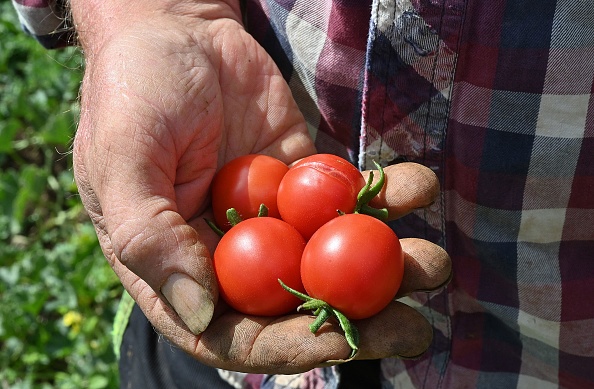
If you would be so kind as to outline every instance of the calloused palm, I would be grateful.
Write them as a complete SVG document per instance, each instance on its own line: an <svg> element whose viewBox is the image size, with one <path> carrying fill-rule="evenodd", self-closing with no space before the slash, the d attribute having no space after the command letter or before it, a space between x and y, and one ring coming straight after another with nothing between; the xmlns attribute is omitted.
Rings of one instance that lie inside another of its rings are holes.
<svg viewBox="0 0 594 389"><path fill-rule="evenodd" d="M202 220L209 215L208 189L216 169L235 157L250 153L270 154L288 163L315 152L303 119L282 76L269 56L246 32L235 16L184 24L187 19L161 16L156 20L132 23L115 37L87 52L87 62L81 97L81 117L74 144L75 174L83 202L94 223L104 254L124 285L158 331L184 350L210 365L234 370L276 373L290 373L307 370L329 360L345 358L351 351L337 326L327 323L315 336L307 330L311 317L299 314L272 318L249 317L236 313L217 301L217 290L210 257L218 239ZM431 340L430 327L416 311L396 302L378 316L361 322L361 358L378 358L397 354L409 356L420 354ZM418 289L431 289L443 283L449 274L449 261L443 251L425 241L409 240L402 243L407 253L407 276L402 294ZM395 215L429 203L436 194L434 177L419 165L388 170L388 188L405 187L409 195L384 194L383 201Z"/></svg>

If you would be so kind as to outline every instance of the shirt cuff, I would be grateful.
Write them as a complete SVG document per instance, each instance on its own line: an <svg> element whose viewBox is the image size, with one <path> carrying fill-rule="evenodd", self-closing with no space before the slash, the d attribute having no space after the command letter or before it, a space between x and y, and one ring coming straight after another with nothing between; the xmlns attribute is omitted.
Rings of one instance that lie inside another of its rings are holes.
<svg viewBox="0 0 594 389"><path fill-rule="evenodd" d="M11 0L19 17L19 20L24 31L36 39L40 44L49 49L54 49L74 45L76 41L76 36L73 24L68 16L67 8L64 1L60 0Z"/></svg>

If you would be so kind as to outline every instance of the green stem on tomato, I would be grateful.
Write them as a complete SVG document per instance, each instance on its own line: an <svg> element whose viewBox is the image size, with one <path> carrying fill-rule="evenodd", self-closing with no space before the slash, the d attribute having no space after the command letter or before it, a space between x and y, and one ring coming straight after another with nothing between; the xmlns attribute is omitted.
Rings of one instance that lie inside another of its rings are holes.
<svg viewBox="0 0 594 389"><path fill-rule="evenodd" d="M268 208L267 208L264 203L260 204L258 212L257 217L267 217L268 215Z"/></svg>
<svg viewBox="0 0 594 389"><path fill-rule="evenodd" d="M237 225L238 224L243 220L235 208L230 208L226 211L226 215L227 219L232 227Z"/></svg>
<svg viewBox="0 0 594 389"><path fill-rule="evenodd" d="M315 334L326 321L330 318L332 313L331 310L326 307L316 310L317 314L315 314L316 318L315 318L314 322L311 323L309 327L310 331Z"/></svg>
<svg viewBox="0 0 594 389"><path fill-rule="evenodd" d="M374 195L371 191L372 186L370 185L373 183L374 175L373 171L369 171L369 175L365 185L364 186L360 191L358 194L357 199L357 204L356 209L359 209L362 204L365 204L369 202L374 196Z"/></svg>
<svg viewBox="0 0 594 389"><path fill-rule="evenodd" d="M227 219L232 227L235 226L243 220L235 208L231 208L226 211L226 215ZM215 223L206 218L203 218L207 224L219 237L224 237L225 232L218 227ZM268 209L265 204L261 204L259 208L257 216L260 217L264 217L268 216Z"/></svg>
<svg viewBox="0 0 594 389"><path fill-rule="evenodd" d="M373 161L373 162L377 169L379 173L379 178L377 182L374 186L370 188L370 193L373 195L370 199L378 195L379 193L382 189L385 183L385 174L383 169L381 165L374 160Z"/></svg>
<svg viewBox="0 0 594 389"><path fill-rule="evenodd" d="M358 213L364 214L375 217L376 218L382 221L387 221L388 217L388 212L386 208L374 208L366 204L364 204L361 208Z"/></svg>
<svg viewBox="0 0 594 389"><path fill-rule="evenodd" d="M359 333L357 327L353 325L343 313L331 307L332 314L338 319L340 326L344 331L347 342L351 348L352 352L350 357L353 357L358 349L359 339Z"/></svg>
<svg viewBox="0 0 594 389"><path fill-rule="evenodd" d="M278 281L285 290L304 301L304 303L297 308L298 311L305 310L312 310L316 318L313 323L309 326L311 332L316 333L320 328L329 318L334 317L336 318L345 335L347 342L351 348L351 358L357 353L359 342L359 334L357 329L342 312L334 308L322 300L316 299L291 288L278 279Z"/></svg>
<svg viewBox="0 0 594 389"><path fill-rule="evenodd" d="M207 224L219 237L223 237L225 233L213 222L206 218L204 218L204 220Z"/></svg>
<svg viewBox="0 0 594 389"><path fill-rule="evenodd" d="M358 195L354 213L360 213L369 215L384 221L386 221L388 217L388 212L386 208L378 209L374 208L369 205L369 202L380 193L385 183L385 174L383 168L374 160L373 162L379 173L378 181L372 186L374 175L373 171L370 171L368 179L364 187L360 191Z"/></svg>

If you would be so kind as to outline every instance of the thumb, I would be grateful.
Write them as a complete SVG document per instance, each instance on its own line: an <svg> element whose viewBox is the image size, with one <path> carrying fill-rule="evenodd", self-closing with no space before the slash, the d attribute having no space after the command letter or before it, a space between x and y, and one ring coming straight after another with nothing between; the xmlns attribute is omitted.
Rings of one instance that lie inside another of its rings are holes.
<svg viewBox="0 0 594 389"><path fill-rule="evenodd" d="M150 158L142 158L141 153L136 153L133 158L126 158L124 154L111 152L109 156L87 150L75 141L75 175L82 201L94 224L103 252L124 286L136 300L147 295L146 286L150 287L154 293L171 307L194 334L203 332L211 320L217 298L217 288L209 250L196 230L187 223L178 211L174 186L169 174L151 164ZM90 158L96 163L85 163ZM152 309L145 303L146 310Z"/></svg>
<svg viewBox="0 0 594 389"><path fill-rule="evenodd" d="M145 281L157 295L165 300L175 311L186 325L195 335L204 331L212 318L216 294L216 283L209 253L206 247L200 240L196 231L186 223L178 213L170 210L160 210L155 213L144 216L133 215L131 221L125 221L110 235L114 249L114 255L120 263Z"/></svg>

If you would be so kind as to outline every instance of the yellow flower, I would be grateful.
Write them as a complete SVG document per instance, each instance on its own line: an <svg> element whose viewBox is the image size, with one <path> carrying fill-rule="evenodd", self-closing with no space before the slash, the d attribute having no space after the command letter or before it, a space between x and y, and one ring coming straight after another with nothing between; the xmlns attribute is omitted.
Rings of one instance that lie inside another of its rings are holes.
<svg viewBox="0 0 594 389"><path fill-rule="evenodd" d="M70 327L71 329L74 333L78 333L80 330L80 325L82 321L82 315L79 313L75 311L69 311L63 316L62 320L63 324L67 327Z"/></svg>

